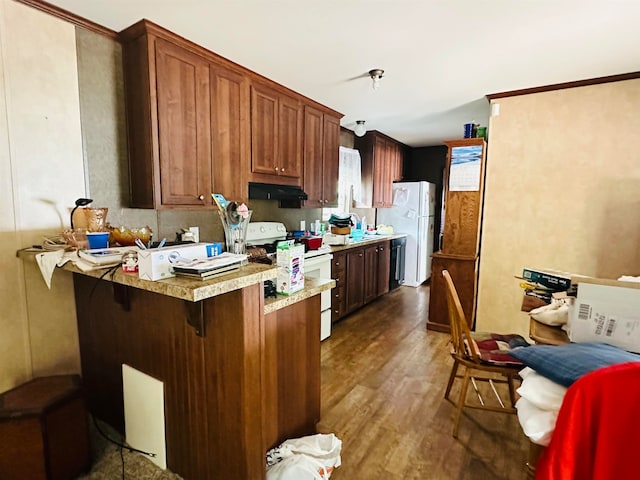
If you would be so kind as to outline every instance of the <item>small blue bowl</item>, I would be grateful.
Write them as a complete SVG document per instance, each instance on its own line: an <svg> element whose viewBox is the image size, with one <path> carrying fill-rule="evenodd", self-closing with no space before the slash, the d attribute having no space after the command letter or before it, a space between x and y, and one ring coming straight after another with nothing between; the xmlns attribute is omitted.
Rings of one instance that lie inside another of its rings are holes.
<svg viewBox="0 0 640 480"><path fill-rule="evenodd" d="M358 241L363 239L365 234L366 233L362 230L358 229L352 229L351 231L351 235L352 239Z"/></svg>

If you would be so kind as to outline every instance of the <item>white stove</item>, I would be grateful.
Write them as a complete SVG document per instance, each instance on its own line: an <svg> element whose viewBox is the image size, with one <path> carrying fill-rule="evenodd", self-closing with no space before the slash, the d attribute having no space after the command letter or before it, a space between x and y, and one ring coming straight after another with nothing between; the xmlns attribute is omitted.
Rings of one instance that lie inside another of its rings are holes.
<svg viewBox="0 0 640 480"><path fill-rule="evenodd" d="M249 248L261 248L265 250L267 256L275 262L275 246L277 241L286 240L287 234L286 227L280 222L250 222L247 228L246 242ZM332 250L330 246L324 244L316 250L310 250L305 253L303 269L306 278L316 278L331 279L331 268ZM327 290L321 293L321 341L330 336L331 328L331 291Z"/></svg>

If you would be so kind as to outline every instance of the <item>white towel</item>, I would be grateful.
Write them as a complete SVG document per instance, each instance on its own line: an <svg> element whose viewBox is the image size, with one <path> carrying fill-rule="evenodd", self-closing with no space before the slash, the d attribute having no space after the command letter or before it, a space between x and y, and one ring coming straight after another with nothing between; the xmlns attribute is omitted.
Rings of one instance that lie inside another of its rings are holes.
<svg viewBox="0 0 640 480"><path fill-rule="evenodd" d="M58 250L36 254L36 260L44 280L50 290L51 288L51 282L53 273L56 267L62 266L69 261L77 259L77 256L75 252L66 252L63 250Z"/></svg>

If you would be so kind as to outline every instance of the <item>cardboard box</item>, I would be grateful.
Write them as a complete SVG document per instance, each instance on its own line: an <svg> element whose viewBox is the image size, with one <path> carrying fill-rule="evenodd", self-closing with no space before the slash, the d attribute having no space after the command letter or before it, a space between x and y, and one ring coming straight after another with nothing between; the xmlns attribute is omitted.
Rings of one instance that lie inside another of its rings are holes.
<svg viewBox="0 0 640 480"><path fill-rule="evenodd" d="M276 281L276 292L284 295L288 295L303 289L304 287L304 256L305 250L304 245L298 244L293 244L293 241L280 242L277 247L276 254L278 273Z"/></svg>
<svg viewBox="0 0 640 480"><path fill-rule="evenodd" d="M138 260L139 278L153 281L173 277L175 274L171 265L178 260L190 260L201 259L213 256L214 249L215 247L213 243L196 243L159 248L140 250L138 254Z"/></svg>
<svg viewBox="0 0 640 480"><path fill-rule="evenodd" d="M623 282L612 280L579 278L578 283L577 297L569 316L569 337L572 342L600 342L607 343L631 352L640 353L640 283L634 282Z"/></svg>

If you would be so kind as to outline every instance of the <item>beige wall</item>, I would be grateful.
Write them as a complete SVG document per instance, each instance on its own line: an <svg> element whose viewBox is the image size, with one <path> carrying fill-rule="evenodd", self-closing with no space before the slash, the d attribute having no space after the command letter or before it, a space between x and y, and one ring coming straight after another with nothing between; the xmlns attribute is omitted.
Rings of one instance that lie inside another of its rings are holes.
<svg viewBox="0 0 640 480"><path fill-rule="evenodd" d="M59 233L68 215L67 207L77 198L85 195L85 187L80 126L74 28L67 23L10 0L0 0L0 50L2 54L0 69L1 86L0 99L0 170L2 174L0 236L0 263L2 270L0 281L0 332L0 392L37 375L78 372L77 337L72 285L70 275L62 273L54 277L52 290L47 290L34 264L23 264L14 254L19 248L42 242L42 236Z"/></svg>
<svg viewBox="0 0 640 480"><path fill-rule="evenodd" d="M603 84L494 100L492 104L499 104L499 115L492 116L490 123L477 314L477 329L528 333L528 315L519 312L523 293L513 275L521 275L523 267L549 268L605 278L616 278L623 274L640 275L640 117L640 79Z"/></svg>

